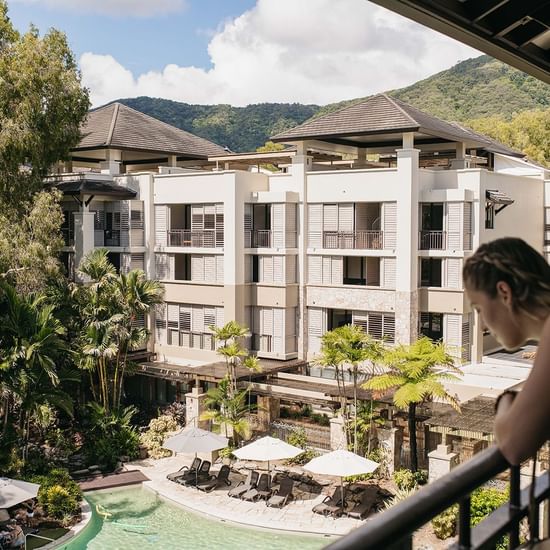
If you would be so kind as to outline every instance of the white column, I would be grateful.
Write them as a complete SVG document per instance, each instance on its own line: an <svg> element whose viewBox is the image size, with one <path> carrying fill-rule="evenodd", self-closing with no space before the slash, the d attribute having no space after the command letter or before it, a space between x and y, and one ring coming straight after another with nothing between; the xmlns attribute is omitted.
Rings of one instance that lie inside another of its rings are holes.
<svg viewBox="0 0 550 550"><path fill-rule="evenodd" d="M186 402L186 426L190 426L207 429L208 425L208 421L199 419L205 410L205 404L206 394L201 392L200 387L195 386L190 393L185 394Z"/></svg>
<svg viewBox="0 0 550 550"><path fill-rule="evenodd" d="M345 431L344 426L344 421L341 415L335 417L330 419L330 446L331 450L337 450L342 449L347 450L347 440Z"/></svg>
<svg viewBox="0 0 550 550"><path fill-rule="evenodd" d="M87 208L83 206L86 210L74 213L75 249L75 269L77 270L82 260L90 251L94 249L94 213L87 211ZM82 282L83 280L82 276L79 276L78 271L75 272L76 280Z"/></svg>
<svg viewBox="0 0 550 550"><path fill-rule="evenodd" d="M458 455L451 452L451 447L444 444L439 444L436 449L428 454L429 461L428 474L430 483L449 473L454 467L458 465Z"/></svg>
<svg viewBox="0 0 550 550"><path fill-rule="evenodd" d="M466 150L465 143L459 141L456 145L456 158L451 161L451 169L462 169L466 168L466 159L465 161Z"/></svg>

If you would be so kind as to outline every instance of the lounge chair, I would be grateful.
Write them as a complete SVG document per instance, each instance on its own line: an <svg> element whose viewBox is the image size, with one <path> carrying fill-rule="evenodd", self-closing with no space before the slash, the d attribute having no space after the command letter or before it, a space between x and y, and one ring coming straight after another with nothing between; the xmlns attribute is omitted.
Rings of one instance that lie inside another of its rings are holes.
<svg viewBox="0 0 550 550"><path fill-rule="evenodd" d="M203 482L209 479L210 473L211 462L207 460L203 460L197 471L185 473L183 477L177 478L177 482L184 485L195 485L200 482Z"/></svg>
<svg viewBox="0 0 550 550"><path fill-rule="evenodd" d="M244 493L241 497L244 500L250 501L254 501L271 496L270 484L269 475L265 473L260 475L259 480L256 486Z"/></svg>
<svg viewBox="0 0 550 550"><path fill-rule="evenodd" d="M368 515L376 501L378 491L377 487L371 485L371 486L366 487L361 496L360 501L349 511L345 513L349 517L357 519L362 519Z"/></svg>
<svg viewBox="0 0 550 550"><path fill-rule="evenodd" d="M266 502L267 507L281 507L285 506L289 499L293 498L292 492L294 481L289 477L283 477L281 480L280 485L275 495L272 495Z"/></svg>
<svg viewBox="0 0 550 550"><path fill-rule="evenodd" d="M230 487L231 483L229 480L230 469L228 465L222 465L217 475L218 476L211 475L209 480L204 481L200 482L196 485L197 489L209 492L224 484Z"/></svg>
<svg viewBox="0 0 550 550"><path fill-rule="evenodd" d="M345 506L345 489L339 486L334 490L332 495L327 495L322 502L312 508L313 512L327 516L328 515L332 515L335 517L341 514L342 510Z"/></svg>
<svg viewBox="0 0 550 550"><path fill-rule="evenodd" d="M201 462L201 458L195 457L192 462L190 466L185 465L176 472L170 473L165 477L171 481L176 481L176 479L192 472L194 473L200 466Z"/></svg>
<svg viewBox="0 0 550 550"><path fill-rule="evenodd" d="M242 481L238 483L236 487L232 488L228 493L228 496L236 498L241 498L241 496L251 489L255 488L258 481L259 475L257 471L251 470L248 475L246 481Z"/></svg>

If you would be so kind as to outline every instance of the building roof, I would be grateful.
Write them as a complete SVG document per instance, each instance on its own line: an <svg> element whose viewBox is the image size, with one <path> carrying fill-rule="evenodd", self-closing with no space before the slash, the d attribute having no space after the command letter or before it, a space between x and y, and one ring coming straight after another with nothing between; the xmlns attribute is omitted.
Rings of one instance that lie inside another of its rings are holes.
<svg viewBox="0 0 550 550"><path fill-rule="evenodd" d="M439 404L434 409L431 417L426 422L428 425L460 430L490 434L493 432L494 424L494 412L495 398L482 396L478 396L462 404L460 413L448 405Z"/></svg>
<svg viewBox="0 0 550 550"><path fill-rule="evenodd" d="M91 195L115 198L121 200L136 198L137 192L112 182L101 180L94 180L86 178L76 178L69 180L63 180L55 186L65 195L79 197L87 196Z"/></svg>
<svg viewBox="0 0 550 550"><path fill-rule="evenodd" d="M456 142L466 142L471 146L518 157L524 155L490 139L461 125L447 122L422 111L386 94L378 94L358 103L309 121L271 137L274 142L284 142L316 139L336 142L349 138L349 145L355 139L355 145L361 145L361 137L376 136L387 141L395 138L390 135L406 132L416 132L419 138L433 138ZM362 146L369 146L369 141L363 140Z"/></svg>
<svg viewBox="0 0 550 550"><path fill-rule="evenodd" d="M80 142L74 150L105 148L128 150L137 150L170 154L192 158L206 158L210 155L220 155L225 153L223 147L217 145L212 142L170 125L120 103L113 103L90 111L86 120L81 129L82 137Z"/></svg>

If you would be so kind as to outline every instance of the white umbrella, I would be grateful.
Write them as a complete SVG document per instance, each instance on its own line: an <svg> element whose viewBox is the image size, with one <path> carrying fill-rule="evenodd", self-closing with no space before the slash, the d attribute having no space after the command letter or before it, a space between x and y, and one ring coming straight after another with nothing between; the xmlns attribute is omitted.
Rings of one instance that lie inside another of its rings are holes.
<svg viewBox="0 0 550 550"><path fill-rule="evenodd" d="M268 436L265 436L239 449L235 450L232 454L238 458L243 460L266 461L268 472L270 471L270 462L273 461L293 458L305 451L304 450L289 444L279 439Z"/></svg>
<svg viewBox="0 0 550 550"><path fill-rule="evenodd" d="M2 477L0 477L0 508L9 508L27 500L38 497L37 496L40 485L33 483Z"/></svg>
<svg viewBox="0 0 550 550"><path fill-rule="evenodd" d="M313 473L324 475L340 476L341 480L342 494L343 496L343 478L348 476L372 473L379 467L379 464L373 461L346 450L336 450L313 459L303 466L303 468Z"/></svg>
<svg viewBox="0 0 550 550"><path fill-rule="evenodd" d="M228 438L213 433L196 427L188 427L168 439L164 442L163 447L176 453L194 453L196 458L198 452L204 453L210 452L227 447L228 443ZM196 481L198 481L198 472L196 469Z"/></svg>

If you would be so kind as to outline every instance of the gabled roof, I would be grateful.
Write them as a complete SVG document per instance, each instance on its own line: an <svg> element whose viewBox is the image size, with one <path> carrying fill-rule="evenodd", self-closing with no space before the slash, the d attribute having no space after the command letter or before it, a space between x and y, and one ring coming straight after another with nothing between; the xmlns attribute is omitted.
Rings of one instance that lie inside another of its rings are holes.
<svg viewBox="0 0 550 550"><path fill-rule="evenodd" d="M471 130L460 125L447 122L422 111L386 94L378 94L363 101L302 124L278 134L270 139L276 142L295 141L310 139L331 140L372 135L395 134L406 132L414 132L450 141L469 142L491 151L512 155L523 156L523 155ZM369 146L366 141L363 146Z"/></svg>
<svg viewBox="0 0 550 550"><path fill-rule="evenodd" d="M170 125L120 103L113 103L90 111L86 120L81 129L82 137L80 143L74 150L105 148L128 150L135 150L178 155L193 158L206 158L210 155L217 155L224 154L225 150L212 142Z"/></svg>

